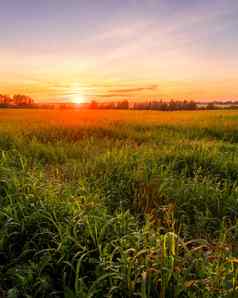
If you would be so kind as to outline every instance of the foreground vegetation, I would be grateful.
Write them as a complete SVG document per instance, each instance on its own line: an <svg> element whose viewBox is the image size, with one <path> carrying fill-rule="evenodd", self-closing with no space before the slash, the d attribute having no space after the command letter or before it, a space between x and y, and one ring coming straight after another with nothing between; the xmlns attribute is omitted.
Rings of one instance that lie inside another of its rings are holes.
<svg viewBox="0 0 238 298"><path fill-rule="evenodd" d="M237 221L238 205L238 112L230 111L176 112L104 111L63 111L5 110L0 112L0 297L209 297L238 297L238 225Z"/></svg>

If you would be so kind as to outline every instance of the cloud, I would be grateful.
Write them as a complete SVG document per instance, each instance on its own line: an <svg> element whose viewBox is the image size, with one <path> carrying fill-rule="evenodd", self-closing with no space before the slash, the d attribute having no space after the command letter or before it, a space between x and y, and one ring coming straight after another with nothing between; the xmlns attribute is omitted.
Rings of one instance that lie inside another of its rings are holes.
<svg viewBox="0 0 238 298"><path fill-rule="evenodd" d="M92 95L92 97L99 98L115 98L123 96L126 96L123 94L113 93L111 94L96 94Z"/></svg>
<svg viewBox="0 0 238 298"><path fill-rule="evenodd" d="M131 97L138 96L138 93L145 91L154 91L158 89L158 85L154 84L153 85L149 85L138 87L132 87L112 89L104 89L106 90L101 93L94 92L96 93L90 95L93 97L100 98L112 98ZM95 90L96 92L96 89Z"/></svg>
<svg viewBox="0 0 238 298"><path fill-rule="evenodd" d="M115 93L121 95L119 94L130 93L146 91L153 91L157 89L158 87L158 85L150 85L152 86L147 86L135 88L121 89L110 90L109 93Z"/></svg>

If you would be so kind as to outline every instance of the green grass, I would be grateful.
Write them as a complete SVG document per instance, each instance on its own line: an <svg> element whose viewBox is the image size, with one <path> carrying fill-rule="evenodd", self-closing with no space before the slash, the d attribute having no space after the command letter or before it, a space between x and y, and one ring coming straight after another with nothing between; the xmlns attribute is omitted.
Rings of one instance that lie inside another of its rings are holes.
<svg viewBox="0 0 238 298"><path fill-rule="evenodd" d="M193 112L172 112L92 111L9 111L0 112L0 297L65 297L69 298L104 297L237 297L238 292L238 112L229 111Z"/></svg>

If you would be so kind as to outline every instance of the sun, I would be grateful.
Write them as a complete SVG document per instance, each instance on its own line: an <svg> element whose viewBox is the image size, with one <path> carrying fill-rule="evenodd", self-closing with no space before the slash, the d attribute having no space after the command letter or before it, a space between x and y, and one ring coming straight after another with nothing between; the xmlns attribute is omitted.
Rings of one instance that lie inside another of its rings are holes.
<svg viewBox="0 0 238 298"><path fill-rule="evenodd" d="M79 94L74 94L72 97L72 102L76 104L81 104L85 102L85 97L83 95Z"/></svg>

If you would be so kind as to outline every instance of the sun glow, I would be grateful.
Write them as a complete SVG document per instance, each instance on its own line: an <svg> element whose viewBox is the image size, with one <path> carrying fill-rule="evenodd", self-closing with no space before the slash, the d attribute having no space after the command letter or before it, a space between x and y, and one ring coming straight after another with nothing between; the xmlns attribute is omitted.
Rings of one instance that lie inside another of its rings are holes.
<svg viewBox="0 0 238 298"><path fill-rule="evenodd" d="M76 104L81 104L85 102L85 97L83 95L79 94L75 94L70 98L72 98L72 102Z"/></svg>

